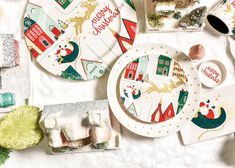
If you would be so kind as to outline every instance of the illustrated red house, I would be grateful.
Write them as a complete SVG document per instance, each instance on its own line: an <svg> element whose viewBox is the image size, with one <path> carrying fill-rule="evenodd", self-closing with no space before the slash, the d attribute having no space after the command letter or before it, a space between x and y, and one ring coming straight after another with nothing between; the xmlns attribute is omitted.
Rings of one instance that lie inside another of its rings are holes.
<svg viewBox="0 0 235 168"><path fill-rule="evenodd" d="M129 20L123 19L123 22L126 29L131 40L133 40L133 43L136 35L137 25L136 23Z"/></svg>
<svg viewBox="0 0 235 168"><path fill-rule="evenodd" d="M174 62L173 74L172 75L178 78L182 79L186 82L188 82L188 80L183 69L178 62Z"/></svg>
<svg viewBox="0 0 235 168"><path fill-rule="evenodd" d="M30 53L31 51L31 55L35 58L36 58L40 55L39 54L34 48L31 48Z"/></svg>
<svg viewBox="0 0 235 168"><path fill-rule="evenodd" d="M138 76L137 81L142 81L144 76L142 72L140 72Z"/></svg>
<svg viewBox="0 0 235 168"><path fill-rule="evenodd" d="M166 121L174 117L175 116L174 107L173 109L173 104L171 103L167 108L163 114L162 109L162 100L161 100L158 105L157 109L155 111L152 115L151 118L151 122L153 122L157 123Z"/></svg>
<svg viewBox="0 0 235 168"><path fill-rule="evenodd" d="M51 29L51 31L55 36L56 39L60 38L59 37L62 33L63 32L56 27L54 25Z"/></svg>
<svg viewBox="0 0 235 168"><path fill-rule="evenodd" d="M43 52L53 44L54 42L42 29L35 21L27 17L26 17L24 21L24 33L27 38ZM33 48L32 47L31 51L34 57L36 58L38 56L38 52ZM55 29L54 31L56 31Z"/></svg>
<svg viewBox="0 0 235 168"><path fill-rule="evenodd" d="M164 113L163 115L164 121L168 120L174 117L175 116L174 107L173 109L173 104L171 103L167 108Z"/></svg>
<svg viewBox="0 0 235 168"><path fill-rule="evenodd" d="M136 60L131 63L126 67L125 72L124 78L126 79L135 80L136 75L139 63L139 60L138 59Z"/></svg>
<svg viewBox="0 0 235 168"><path fill-rule="evenodd" d="M162 110L162 99L159 103L157 108L154 112L151 117L151 122L160 123L158 122L163 122L164 120Z"/></svg>
<svg viewBox="0 0 235 168"><path fill-rule="evenodd" d="M124 37L119 34L115 31L110 28L109 29L112 33L115 38L116 38L123 53L127 52L127 48L125 44L125 43L130 45L131 46L133 45L136 34L136 30L137 24L134 22L124 19L123 18L123 22L129 36L129 38Z"/></svg>

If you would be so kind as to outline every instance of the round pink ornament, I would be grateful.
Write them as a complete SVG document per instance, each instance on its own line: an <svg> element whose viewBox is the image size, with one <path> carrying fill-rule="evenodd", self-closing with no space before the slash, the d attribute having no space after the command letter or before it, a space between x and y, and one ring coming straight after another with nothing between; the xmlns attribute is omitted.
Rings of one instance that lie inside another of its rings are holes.
<svg viewBox="0 0 235 168"><path fill-rule="evenodd" d="M195 45L190 48L189 57L193 60L199 60L203 58L204 58L205 54L205 49L203 45L199 44L197 45Z"/></svg>

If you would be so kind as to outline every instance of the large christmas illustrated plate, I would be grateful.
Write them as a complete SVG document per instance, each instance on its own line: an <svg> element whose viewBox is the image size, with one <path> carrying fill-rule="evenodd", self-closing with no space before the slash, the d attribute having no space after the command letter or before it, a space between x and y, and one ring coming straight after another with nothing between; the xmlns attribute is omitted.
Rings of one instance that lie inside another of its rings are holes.
<svg viewBox="0 0 235 168"><path fill-rule="evenodd" d="M131 0L78 0L29 0L26 10L24 21L24 33L26 42L31 54L41 66L51 73L66 79L75 80L90 80L98 78L104 74L106 70L109 70L118 57L124 53L133 45L136 33L137 22L135 8Z"/></svg>
<svg viewBox="0 0 235 168"><path fill-rule="evenodd" d="M123 55L116 63L111 72L108 84L108 96L111 108L114 114L121 124L133 132L140 135L150 137L159 137L168 135L176 132L179 130L193 118L200 99L201 89L201 85L198 74L196 69L188 57L183 53L175 49L168 46L156 44L150 44L137 47L132 49ZM115 87L117 91L113 91Z"/></svg>

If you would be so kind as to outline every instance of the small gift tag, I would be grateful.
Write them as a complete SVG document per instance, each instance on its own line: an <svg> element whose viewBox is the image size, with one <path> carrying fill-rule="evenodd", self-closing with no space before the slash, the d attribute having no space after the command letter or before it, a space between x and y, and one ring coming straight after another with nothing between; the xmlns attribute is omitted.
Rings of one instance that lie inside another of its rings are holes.
<svg viewBox="0 0 235 168"><path fill-rule="evenodd" d="M199 142L228 134L235 132L235 128L234 126L235 120L235 116L234 95L230 93L235 89L235 85L231 85L231 86L224 88L211 92L205 94L202 97L201 103L198 105L198 109L193 119L181 132L184 144L187 145Z"/></svg>

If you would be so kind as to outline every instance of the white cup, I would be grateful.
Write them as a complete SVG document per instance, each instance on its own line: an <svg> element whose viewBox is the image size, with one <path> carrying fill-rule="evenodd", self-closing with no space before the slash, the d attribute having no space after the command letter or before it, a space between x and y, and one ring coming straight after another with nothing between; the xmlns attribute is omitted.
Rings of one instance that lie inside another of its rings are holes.
<svg viewBox="0 0 235 168"><path fill-rule="evenodd" d="M222 0L215 8L211 10L207 16L207 20L211 27L216 30L219 34L226 35L235 35L235 0Z"/></svg>

